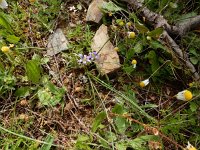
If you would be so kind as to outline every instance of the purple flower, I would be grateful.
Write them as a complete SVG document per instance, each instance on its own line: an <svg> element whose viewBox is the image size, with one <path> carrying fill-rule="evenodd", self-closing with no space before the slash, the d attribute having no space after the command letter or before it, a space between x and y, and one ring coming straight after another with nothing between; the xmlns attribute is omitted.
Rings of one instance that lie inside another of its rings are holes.
<svg viewBox="0 0 200 150"><path fill-rule="evenodd" d="M78 61L79 65L80 64L86 65L93 62L93 61L98 59L99 57L97 52L95 50L94 52L90 52L89 55L78 54L78 55L80 58Z"/></svg>
<svg viewBox="0 0 200 150"><path fill-rule="evenodd" d="M78 61L79 64L82 64L86 65L86 64L91 62L89 56L81 54L79 54L80 59Z"/></svg>
<svg viewBox="0 0 200 150"><path fill-rule="evenodd" d="M90 56L91 61L97 60L99 57L97 52L95 51L89 53L89 58Z"/></svg>

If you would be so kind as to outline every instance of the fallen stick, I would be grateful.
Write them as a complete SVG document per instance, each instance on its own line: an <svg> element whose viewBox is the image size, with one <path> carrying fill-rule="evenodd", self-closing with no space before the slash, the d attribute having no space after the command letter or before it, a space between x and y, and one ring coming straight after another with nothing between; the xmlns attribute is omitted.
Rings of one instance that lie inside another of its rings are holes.
<svg viewBox="0 0 200 150"><path fill-rule="evenodd" d="M168 42L174 51L175 53L181 61L182 62L187 66L195 80L199 80L200 78L200 77L196 70L194 66L190 61L188 57L187 53L183 52L178 45L171 37L168 33L169 31L169 33L174 31L179 32L178 29L178 27L169 25L166 19L161 15L154 12L150 10L140 2L137 0L120 0L130 4L136 12L140 12L138 13L142 16L156 28L160 27L164 28L163 36ZM197 18L193 20L191 24L191 28L187 27L189 26L189 22L186 27L186 24L184 29L184 27L181 28L185 31L182 34L189 30L194 28L200 21L198 21L200 17L197 17Z"/></svg>
<svg viewBox="0 0 200 150"><path fill-rule="evenodd" d="M182 36L186 34L187 32L195 29L199 27L200 25L200 15L197 16L188 18L189 19L184 19L184 22L176 25L177 26L173 26L171 33Z"/></svg>
<svg viewBox="0 0 200 150"><path fill-rule="evenodd" d="M144 129L147 133L157 136L159 136L163 139L175 145L175 146L180 148L184 150L184 147L181 145L177 143L177 142L170 138L165 135L159 131L160 130L156 128L149 125L143 123L137 120L132 118L129 114L125 114L119 115L121 114L110 113L110 116L113 117L120 117L125 118L131 122L137 123L138 124L144 127Z"/></svg>

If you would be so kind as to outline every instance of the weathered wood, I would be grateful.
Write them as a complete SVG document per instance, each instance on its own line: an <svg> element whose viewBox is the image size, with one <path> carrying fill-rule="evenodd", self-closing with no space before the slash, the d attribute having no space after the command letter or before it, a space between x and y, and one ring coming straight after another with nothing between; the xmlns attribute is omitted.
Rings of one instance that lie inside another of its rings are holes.
<svg viewBox="0 0 200 150"><path fill-rule="evenodd" d="M176 43L171 37L168 33L168 32L172 32L173 30L177 30L175 26L170 26L167 22L167 21L163 16L152 11L147 8L148 7L143 6L143 4L137 0L122 0L120 1L124 1L130 4L133 8L136 11L149 22L153 24L155 28L162 27L165 29L163 33L163 39L166 39L169 43L175 53L181 61L182 62L186 65L192 74L193 76L196 80L200 79L200 77L192 63L190 61L188 56L186 52L182 51L178 45Z"/></svg>

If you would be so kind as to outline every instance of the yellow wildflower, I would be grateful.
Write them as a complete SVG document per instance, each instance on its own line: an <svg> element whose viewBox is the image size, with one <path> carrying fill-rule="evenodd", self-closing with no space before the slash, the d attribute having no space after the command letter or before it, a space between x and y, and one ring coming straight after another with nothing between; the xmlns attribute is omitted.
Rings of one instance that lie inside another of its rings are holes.
<svg viewBox="0 0 200 150"><path fill-rule="evenodd" d="M120 26L124 26L124 22L122 21L121 21L117 24Z"/></svg>
<svg viewBox="0 0 200 150"><path fill-rule="evenodd" d="M191 145L189 141L188 140L188 144L186 148L184 149L187 150L198 150L193 146Z"/></svg>
<svg viewBox="0 0 200 150"><path fill-rule="evenodd" d="M188 84L190 86L188 87L193 87L194 86L194 82L192 82Z"/></svg>
<svg viewBox="0 0 200 150"><path fill-rule="evenodd" d="M126 24L127 28L131 26L133 24L131 22L127 22Z"/></svg>
<svg viewBox="0 0 200 150"><path fill-rule="evenodd" d="M134 59L132 60L133 68L136 68L137 61Z"/></svg>
<svg viewBox="0 0 200 150"><path fill-rule="evenodd" d="M191 100L193 96L191 92L189 90L185 90L180 92L176 95L175 96L178 100L189 101Z"/></svg>
<svg viewBox="0 0 200 150"><path fill-rule="evenodd" d="M10 47L6 46L2 46L1 51L2 49L2 52L6 53L10 51Z"/></svg>
<svg viewBox="0 0 200 150"><path fill-rule="evenodd" d="M117 47L115 47L114 50L118 52L119 52L119 48Z"/></svg>
<svg viewBox="0 0 200 150"><path fill-rule="evenodd" d="M109 17L110 17L114 14L111 12L108 13Z"/></svg>
<svg viewBox="0 0 200 150"><path fill-rule="evenodd" d="M148 85L150 81L148 80L150 79L145 79L147 80L144 80L139 83L140 87L142 87L142 88Z"/></svg>
<svg viewBox="0 0 200 150"><path fill-rule="evenodd" d="M132 38L131 39L135 38L135 32L128 32L128 38Z"/></svg>

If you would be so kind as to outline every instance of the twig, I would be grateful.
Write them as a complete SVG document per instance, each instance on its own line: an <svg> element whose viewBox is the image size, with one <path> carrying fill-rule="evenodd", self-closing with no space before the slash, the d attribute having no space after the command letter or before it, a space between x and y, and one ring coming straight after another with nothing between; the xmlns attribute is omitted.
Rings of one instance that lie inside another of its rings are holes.
<svg viewBox="0 0 200 150"><path fill-rule="evenodd" d="M169 25L167 21L162 15L155 13L150 10L137 0L121 0L128 3L132 6L134 10L138 11L140 14L140 15L145 17L147 21L154 25L155 28L162 27L165 29L163 33L164 38L167 40L173 49L174 51L178 56L181 60L184 60L185 64L191 72L195 79L198 80L200 79L200 77L192 63L189 60L187 54L182 51L176 43L170 36L171 35L167 34L173 31L177 30L177 28L178 27ZM196 25L197 24L197 20L196 23L194 20L193 25L191 22L191 25L192 27ZM188 30L188 27L187 28Z"/></svg>
<svg viewBox="0 0 200 150"><path fill-rule="evenodd" d="M184 147L180 145L175 141L163 134L156 128L154 127L150 127L152 126L143 123L135 119L131 118L129 114L119 115L121 114L110 113L111 117L113 116L116 117L116 116L118 117L122 117L127 119L132 122L134 122L144 127L145 131L148 133L159 136L168 141L169 142L170 142L176 146L182 149L184 149Z"/></svg>
<svg viewBox="0 0 200 150"><path fill-rule="evenodd" d="M181 61L185 63L185 64L189 69L196 80L199 80L200 77L192 63L190 62L187 54L181 50L174 40L172 39L166 31L165 32L164 30L163 35L168 41L172 48L173 48L175 52L179 57Z"/></svg>
<svg viewBox="0 0 200 150"><path fill-rule="evenodd" d="M197 16L188 18L189 19L185 19L183 23L177 24L177 25L173 27L173 31L172 32L178 35L182 36L186 34L187 32L195 29L200 26L200 15Z"/></svg>

